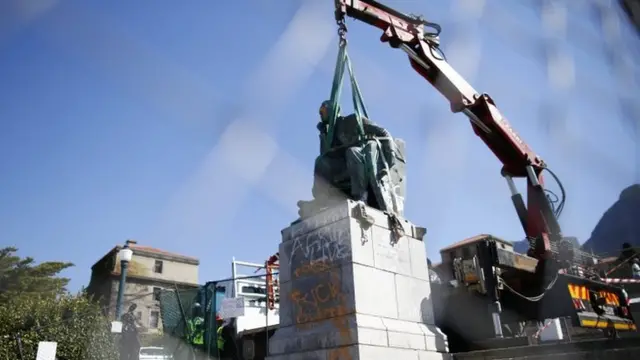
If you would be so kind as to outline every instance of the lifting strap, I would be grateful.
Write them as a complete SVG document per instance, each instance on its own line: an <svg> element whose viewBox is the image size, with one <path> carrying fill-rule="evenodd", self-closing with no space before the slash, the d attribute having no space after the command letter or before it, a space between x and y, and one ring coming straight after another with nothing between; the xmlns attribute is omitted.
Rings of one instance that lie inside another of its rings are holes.
<svg viewBox="0 0 640 360"><path fill-rule="evenodd" d="M348 72L350 81L352 96L354 114L357 121L359 136L359 141L363 141L365 137L363 122L363 117L368 119L368 115L362 94L355 76L351 62L346 49L347 41L340 41L331 92L329 100L330 105L327 134L323 139L322 152L322 156L333 149L334 132L340 111L339 101L341 97L345 68ZM398 239L404 236L401 223L398 228L399 220L391 213L388 215L397 221L394 222L394 233L397 233ZM398 210L398 206L394 188L390 188L386 190L391 194L394 210ZM389 177L391 173L387 162L384 155L381 155L383 165ZM379 150L382 151L381 141L395 141L391 138L375 139ZM366 172L370 174L373 171L371 163L367 167ZM390 180L388 177L385 186L390 186Z"/></svg>
<svg viewBox="0 0 640 360"><path fill-rule="evenodd" d="M363 117L368 117L366 107L349 58L346 47L346 42L341 42L340 45L334 73L333 83L329 100L330 104L330 109L327 134L323 140L323 155L331 150L333 145L334 131L340 110L339 103L341 97L345 68L349 74L354 112L358 125L358 129L361 139L364 137L364 130L362 120Z"/></svg>

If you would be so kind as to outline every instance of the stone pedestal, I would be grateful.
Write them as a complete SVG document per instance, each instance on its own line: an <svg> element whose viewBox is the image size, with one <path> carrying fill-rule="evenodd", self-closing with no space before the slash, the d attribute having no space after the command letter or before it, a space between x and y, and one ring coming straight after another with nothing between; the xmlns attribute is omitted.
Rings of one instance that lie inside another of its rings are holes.
<svg viewBox="0 0 640 360"><path fill-rule="evenodd" d="M283 230L280 248L280 326L269 342L271 360L377 360L419 360L448 358L446 337L434 324L434 320L426 252L419 229L406 221L402 221L406 235L396 242L390 230L387 215L366 206L366 211L374 221L373 225L363 227L357 214L358 202L346 201L334 207Z"/></svg>

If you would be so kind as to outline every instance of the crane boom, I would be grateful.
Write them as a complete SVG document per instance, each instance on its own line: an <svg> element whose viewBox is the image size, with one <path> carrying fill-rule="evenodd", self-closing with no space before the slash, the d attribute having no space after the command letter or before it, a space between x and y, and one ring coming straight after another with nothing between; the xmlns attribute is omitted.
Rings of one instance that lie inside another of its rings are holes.
<svg viewBox="0 0 640 360"><path fill-rule="evenodd" d="M552 205L547 197L544 186L542 172L547 169L545 162L526 144L500 112L490 95L479 93L447 62L439 48L440 26L418 17L404 14L373 0L335 0L336 10L336 19L341 37L346 33L345 16L359 20L382 30L381 42L389 43L392 48L400 48L408 55L411 66L449 101L453 113L462 112L468 117L474 132L503 164L502 174L508 182L512 200L522 226L532 246L530 254L540 260L547 260L551 253L551 244L556 243L562 238L561 229ZM521 194L517 190L513 181L514 177L527 178L527 201L526 206ZM424 28L432 28L433 32L428 31Z"/></svg>

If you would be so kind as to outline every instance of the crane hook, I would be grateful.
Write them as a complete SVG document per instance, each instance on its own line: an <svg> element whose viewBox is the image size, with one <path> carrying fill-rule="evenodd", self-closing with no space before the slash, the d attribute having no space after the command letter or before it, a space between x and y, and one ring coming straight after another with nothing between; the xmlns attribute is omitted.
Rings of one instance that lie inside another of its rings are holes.
<svg viewBox="0 0 640 360"><path fill-rule="evenodd" d="M347 42L346 35L348 30L345 21L344 17L341 17L336 20L336 22L338 26L339 46L341 47L346 46Z"/></svg>

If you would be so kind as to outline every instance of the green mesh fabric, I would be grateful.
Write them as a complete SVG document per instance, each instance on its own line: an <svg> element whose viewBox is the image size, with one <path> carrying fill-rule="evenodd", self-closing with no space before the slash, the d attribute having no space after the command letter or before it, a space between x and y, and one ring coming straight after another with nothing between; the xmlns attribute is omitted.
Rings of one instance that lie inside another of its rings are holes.
<svg viewBox="0 0 640 360"><path fill-rule="evenodd" d="M187 334L185 323L192 317L192 307L198 300L198 296L199 288L186 290L163 290L160 294L160 302L161 316L163 324L164 333L181 338L186 338Z"/></svg>
<svg viewBox="0 0 640 360"><path fill-rule="evenodd" d="M160 294L160 307L164 333L175 338L186 340L190 337L185 324L193 317L193 305L197 302L204 301L204 294L206 290L207 303L205 307L205 316L207 327L204 334L206 340L205 341L208 345L206 350L211 353L215 352L216 348L213 344L216 323L216 319L215 315L219 310L222 300L225 296L225 290L224 286L216 286L209 284L206 289L202 287L194 289L182 290L162 290ZM215 311L212 312L214 295L216 293Z"/></svg>

